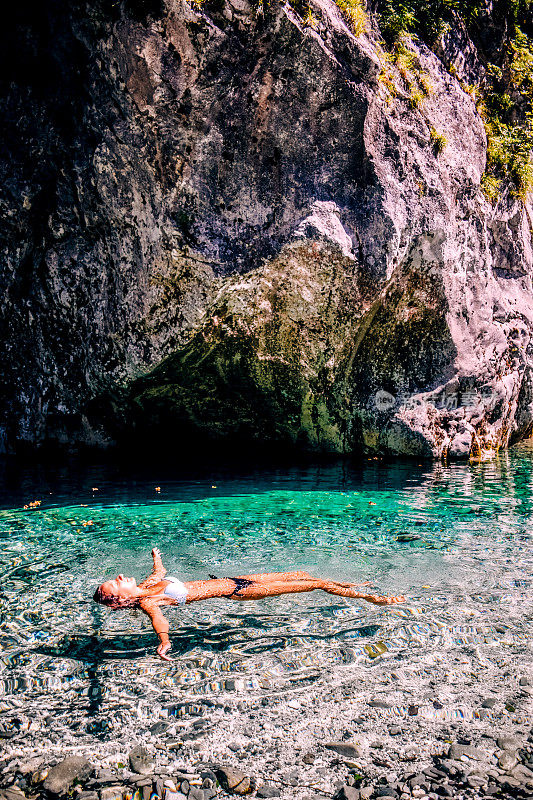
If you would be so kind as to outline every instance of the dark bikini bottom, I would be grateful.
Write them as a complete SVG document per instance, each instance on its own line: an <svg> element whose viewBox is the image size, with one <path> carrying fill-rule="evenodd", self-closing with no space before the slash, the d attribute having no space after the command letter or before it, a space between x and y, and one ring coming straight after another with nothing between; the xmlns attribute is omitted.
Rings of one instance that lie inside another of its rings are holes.
<svg viewBox="0 0 533 800"><path fill-rule="evenodd" d="M227 597L239 596L239 591L244 588L253 584L255 582L250 580L243 578L225 576L225 579L233 581L235 584L235 588L231 594L227 595ZM219 577L211 574L208 576L212 579L219 579Z"/></svg>

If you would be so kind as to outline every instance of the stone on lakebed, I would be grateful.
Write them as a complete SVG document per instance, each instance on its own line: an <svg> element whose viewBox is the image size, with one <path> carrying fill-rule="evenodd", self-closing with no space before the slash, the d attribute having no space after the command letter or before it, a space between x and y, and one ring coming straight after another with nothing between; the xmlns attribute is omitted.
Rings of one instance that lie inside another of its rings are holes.
<svg viewBox="0 0 533 800"><path fill-rule="evenodd" d="M333 751L346 758L354 758L356 759L361 757L361 751L355 744L348 742L341 742L331 741L324 744L326 748Z"/></svg>
<svg viewBox="0 0 533 800"><path fill-rule="evenodd" d="M236 768L229 766L219 766L216 770L216 776L224 790L234 794L243 795L247 794L253 791L255 787L255 781Z"/></svg>
<svg viewBox="0 0 533 800"><path fill-rule="evenodd" d="M135 746L129 754L129 760L130 766L133 772L143 775L148 775L153 772L155 765L155 759L145 747L141 746Z"/></svg>
<svg viewBox="0 0 533 800"><path fill-rule="evenodd" d="M70 788L75 781L82 781L88 778L93 773L94 769L93 765L83 757L75 756L70 756L50 769L46 778L43 783L43 787L50 795L61 796L67 794Z"/></svg>

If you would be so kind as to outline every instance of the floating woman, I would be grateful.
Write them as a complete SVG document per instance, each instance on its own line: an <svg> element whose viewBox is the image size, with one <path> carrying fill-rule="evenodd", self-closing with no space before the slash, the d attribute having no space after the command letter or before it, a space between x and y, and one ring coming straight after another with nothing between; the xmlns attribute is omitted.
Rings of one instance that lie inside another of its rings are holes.
<svg viewBox="0 0 533 800"><path fill-rule="evenodd" d="M255 600L287 594L306 592L319 589L338 596L362 599L377 605L386 605L406 602L403 596L384 596L358 592L353 588L370 585L330 581L314 578L306 572L267 573L219 578L212 576L207 580L184 582L166 575L159 549L152 549L153 572L138 585L134 577L128 578L120 573L116 579L107 581L98 587L93 598L97 602L114 609L139 608L148 615L160 641L157 652L163 660L171 661L167 654L171 646L168 635L169 624L159 607L177 605L213 598L225 598L242 601Z"/></svg>

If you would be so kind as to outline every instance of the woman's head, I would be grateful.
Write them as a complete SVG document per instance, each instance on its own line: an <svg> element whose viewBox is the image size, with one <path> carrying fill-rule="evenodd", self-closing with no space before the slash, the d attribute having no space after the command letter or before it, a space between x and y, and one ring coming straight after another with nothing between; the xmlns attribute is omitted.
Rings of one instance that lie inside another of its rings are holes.
<svg viewBox="0 0 533 800"><path fill-rule="evenodd" d="M116 579L105 582L98 587L93 597L93 600L114 609L131 607L136 605L141 593L136 583L135 578L126 578L120 573Z"/></svg>

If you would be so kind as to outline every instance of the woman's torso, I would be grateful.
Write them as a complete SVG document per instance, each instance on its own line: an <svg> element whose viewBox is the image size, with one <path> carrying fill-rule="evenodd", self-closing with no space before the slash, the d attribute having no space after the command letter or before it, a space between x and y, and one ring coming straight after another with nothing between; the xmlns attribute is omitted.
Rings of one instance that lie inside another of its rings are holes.
<svg viewBox="0 0 533 800"><path fill-rule="evenodd" d="M163 583L167 583L163 590L163 596L173 600L178 604L183 604L187 601L188 591L183 582L172 576L166 576Z"/></svg>

